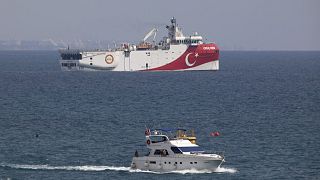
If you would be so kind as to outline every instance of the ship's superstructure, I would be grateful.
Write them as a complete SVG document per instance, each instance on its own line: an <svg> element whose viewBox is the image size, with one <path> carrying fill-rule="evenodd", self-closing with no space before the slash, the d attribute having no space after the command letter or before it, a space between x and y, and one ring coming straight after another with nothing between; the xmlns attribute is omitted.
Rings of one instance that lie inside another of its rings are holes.
<svg viewBox="0 0 320 180"><path fill-rule="evenodd" d="M65 49L59 50L61 58L59 61L63 70L98 70L121 71L173 71L196 70L219 70L219 50L216 44L203 42L203 38L195 32L192 36L184 36L181 29L177 24L175 18L171 18L171 26L165 26L168 30L168 36L163 38L158 44L154 42L157 33L157 29L152 29L138 45L126 43L121 44L121 46L113 49L109 49L104 51L100 50L92 51L86 51ZM153 42L148 42L147 40L153 36Z"/></svg>
<svg viewBox="0 0 320 180"><path fill-rule="evenodd" d="M131 168L136 169L156 171L171 171L192 169L201 170L206 170L215 171L224 161L224 157L222 153L206 153L200 146L196 144L196 138L193 132L190 137L187 133L185 129L158 129L152 130L148 129L145 131L146 139L146 144L149 151L146 155L140 153L136 151L131 164Z"/></svg>

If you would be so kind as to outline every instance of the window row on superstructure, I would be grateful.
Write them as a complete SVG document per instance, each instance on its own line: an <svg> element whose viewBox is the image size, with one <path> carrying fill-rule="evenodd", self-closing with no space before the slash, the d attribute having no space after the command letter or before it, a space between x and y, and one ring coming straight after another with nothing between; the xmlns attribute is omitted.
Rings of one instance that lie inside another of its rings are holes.
<svg viewBox="0 0 320 180"><path fill-rule="evenodd" d="M173 41L173 43L180 44L198 44L203 41L200 40L186 39L184 40L177 40Z"/></svg>
<svg viewBox="0 0 320 180"><path fill-rule="evenodd" d="M155 161L151 161L148 163L153 164L157 164L157 162ZM196 164L199 162L194 161L193 163L192 161L188 163L192 164ZM183 162L174 162L175 165L179 164L183 164ZM168 162L166 161L165 160L164 164L171 164L171 163L169 160ZM172 163L173 165L173 162Z"/></svg>

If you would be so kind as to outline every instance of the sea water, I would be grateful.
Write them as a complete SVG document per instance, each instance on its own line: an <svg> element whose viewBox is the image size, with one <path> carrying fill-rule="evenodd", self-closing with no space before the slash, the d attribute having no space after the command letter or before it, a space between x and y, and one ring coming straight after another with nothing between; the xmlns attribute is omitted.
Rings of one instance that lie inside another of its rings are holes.
<svg viewBox="0 0 320 180"><path fill-rule="evenodd" d="M0 51L0 179L214 179L320 179L320 66L320 52L221 52L220 71L187 72L61 72L58 60L58 53L54 51ZM157 128L181 128L194 129L197 136L197 143L207 150L224 152L226 162L214 172L206 170L201 171L189 170L166 173L132 170L130 164L135 151L143 152L145 148L144 132L146 127ZM217 137L213 137L209 134L216 131L221 134Z"/></svg>

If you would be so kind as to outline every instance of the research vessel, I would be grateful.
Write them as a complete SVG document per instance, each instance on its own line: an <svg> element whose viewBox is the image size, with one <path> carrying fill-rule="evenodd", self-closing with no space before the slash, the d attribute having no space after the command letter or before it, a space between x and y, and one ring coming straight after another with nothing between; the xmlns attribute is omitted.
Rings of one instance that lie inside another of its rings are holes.
<svg viewBox="0 0 320 180"><path fill-rule="evenodd" d="M201 70L219 70L219 49L215 43L208 43L204 42L203 37L196 32L189 36L185 36L182 32L182 30L178 25L175 18L171 18L171 24L166 27L168 31L168 36L164 37L160 42L156 43L155 38L158 30L154 28L148 33L146 35L141 42L137 44L123 43L118 47L117 46L112 49L102 50L93 50L89 51L72 49L68 48L59 50L60 56L59 62L62 70L70 71L73 70L94 70L117 71L178 71ZM152 43L147 40L153 37Z"/></svg>

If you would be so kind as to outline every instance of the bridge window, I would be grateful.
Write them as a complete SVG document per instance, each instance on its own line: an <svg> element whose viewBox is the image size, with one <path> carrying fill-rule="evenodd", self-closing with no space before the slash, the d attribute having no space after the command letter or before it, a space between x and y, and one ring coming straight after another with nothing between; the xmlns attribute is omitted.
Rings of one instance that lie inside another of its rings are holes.
<svg viewBox="0 0 320 180"><path fill-rule="evenodd" d="M167 141L167 140L166 136L151 136L150 138L152 142L153 143L157 143ZM146 68L148 68L148 64L146 64Z"/></svg>
<svg viewBox="0 0 320 180"><path fill-rule="evenodd" d="M161 153L161 151L159 150L155 150L154 155L160 155Z"/></svg>
<svg viewBox="0 0 320 180"><path fill-rule="evenodd" d="M163 149L157 149L156 151L155 149L154 155L159 155L164 156L169 155L167 150Z"/></svg>

